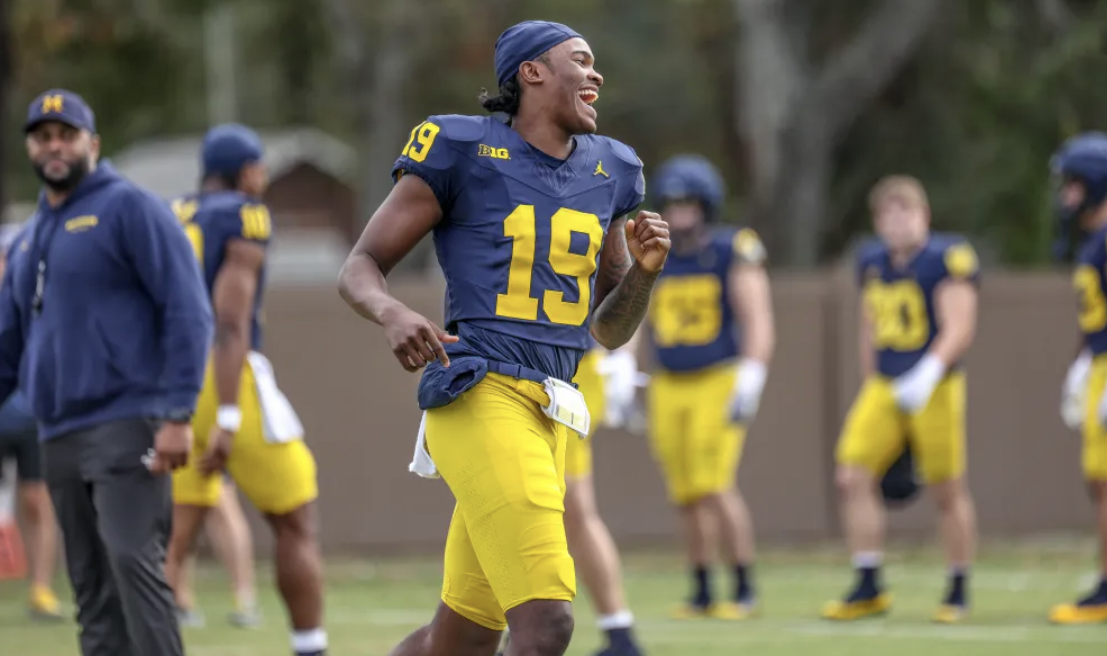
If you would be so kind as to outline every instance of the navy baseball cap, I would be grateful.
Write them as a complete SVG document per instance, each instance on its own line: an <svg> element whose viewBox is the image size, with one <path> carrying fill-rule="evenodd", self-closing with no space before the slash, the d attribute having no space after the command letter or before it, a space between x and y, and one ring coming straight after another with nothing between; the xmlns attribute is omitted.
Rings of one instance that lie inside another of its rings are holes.
<svg viewBox="0 0 1107 656"><path fill-rule="evenodd" d="M96 133L95 116L92 110L80 95L64 89L52 89L43 93L30 104L24 132L31 132L38 124L49 121L56 121L78 129Z"/></svg>
<svg viewBox="0 0 1107 656"><path fill-rule="evenodd" d="M254 130L239 124L222 124L210 129L204 137L201 154L203 175L236 175L247 165L261 160L264 152L262 142Z"/></svg>

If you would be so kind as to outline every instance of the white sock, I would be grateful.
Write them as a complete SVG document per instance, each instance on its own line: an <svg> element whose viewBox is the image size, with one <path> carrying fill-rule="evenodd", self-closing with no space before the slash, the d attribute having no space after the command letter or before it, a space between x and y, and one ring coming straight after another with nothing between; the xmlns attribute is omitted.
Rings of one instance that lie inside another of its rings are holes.
<svg viewBox="0 0 1107 656"><path fill-rule="evenodd" d="M324 629L320 628L306 631L297 631L292 633L291 640L293 650L298 653L305 652L316 652L325 650L328 646L327 635Z"/></svg>
<svg viewBox="0 0 1107 656"><path fill-rule="evenodd" d="M600 616L597 623L599 628L604 631L629 628L633 626L634 618L631 612L627 610L623 610L609 615Z"/></svg>
<svg viewBox="0 0 1107 656"><path fill-rule="evenodd" d="M875 568L880 566L882 562L882 553L877 551L872 552L858 552L853 555L853 563L856 568Z"/></svg>
<svg viewBox="0 0 1107 656"><path fill-rule="evenodd" d="M256 606L255 596L252 589L247 589L236 591L235 598L236 610L245 612L246 611L253 611Z"/></svg>

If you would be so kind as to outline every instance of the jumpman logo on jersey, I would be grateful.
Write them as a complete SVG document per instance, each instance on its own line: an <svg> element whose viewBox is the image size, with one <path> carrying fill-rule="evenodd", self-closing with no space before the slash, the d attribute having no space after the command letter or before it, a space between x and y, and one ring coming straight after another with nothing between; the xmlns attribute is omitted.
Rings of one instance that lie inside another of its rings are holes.
<svg viewBox="0 0 1107 656"><path fill-rule="evenodd" d="M602 165L602 161L599 161L595 170L593 174L594 176L598 175L602 175L606 178L610 178L609 177L608 173L603 170Z"/></svg>

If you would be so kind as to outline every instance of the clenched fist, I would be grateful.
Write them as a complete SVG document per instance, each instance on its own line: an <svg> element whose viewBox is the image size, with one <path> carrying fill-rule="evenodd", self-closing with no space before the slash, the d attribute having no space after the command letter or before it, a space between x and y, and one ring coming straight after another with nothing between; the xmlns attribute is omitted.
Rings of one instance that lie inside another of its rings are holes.
<svg viewBox="0 0 1107 656"><path fill-rule="evenodd" d="M647 272L654 273L661 270L671 247L667 225L656 212L640 211L635 218L626 222L625 227L626 240L631 254L640 267Z"/></svg>

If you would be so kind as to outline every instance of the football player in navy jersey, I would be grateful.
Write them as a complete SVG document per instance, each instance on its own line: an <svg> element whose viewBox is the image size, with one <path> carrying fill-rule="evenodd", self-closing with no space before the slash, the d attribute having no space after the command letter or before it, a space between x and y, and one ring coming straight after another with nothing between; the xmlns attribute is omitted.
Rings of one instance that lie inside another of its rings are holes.
<svg viewBox="0 0 1107 656"><path fill-rule="evenodd" d="M920 181L907 176L890 176L875 184L869 199L878 238L860 249L858 261L858 282L861 287L860 346L861 370L866 379L847 417L836 449L837 481L840 490L843 524L858 579L848 593L824 607L823 618L846 622L887 612L892 602L880 578L885 516L879 481L898 458L912 458L939 510L940 528L949 570L948 590L932 619L940 623L960 622L969 608L967 582L976 542L975 507L966 483L965 375L960 361L975 335L979 269L973 246L957 235L931 234L927 196ZM910 456L902 455L909 442Z"/></svg>
<svg viewBox="0 0 1107 656"><path fill-rule="evenodd" d="M406 371L423 370L417 399L424 413L411 469L422 476L443 478L457 500L446 543L442 603L431 623L412 634L391 653L398 656L493 653L505 628L511 626L510 656L561 656L571 641L576 580L563 522L566 440L586 437L592 425L584 399L570 382L593 338L606 348L615 349L631 338L646 312L652 288L669 252L668 230L657 214L633 211L645 198L642 164L631 147L597 135L595 103L603 83L590 47L574 30L556 23L530 20L507 29L496 42L495 63L500 95L482 97L483 108L509 117L432 116L413 129L393 169L395 187L369 222L340 274L339 292L358 313L383 327L386 340ZM445 330L390 296L385 277L426 234L431 232L447 283Z"/></svg>
<svg viewBox="0 0 1107 656"><path fill-rule="evenodd" d="M1074 229L1084 234L1084 239L1078 250L1073 282L1079 302L1078 323L1081 330L1081 352L1069 369L1063 396L1062 416L1069 427L1081 431L1083 439L1082 462L1083 474L1097 511L1097 528L1100 545L1099 580L1089 593L1074 602L1056 605L1050 612L1051 621L1058 624L1082 624L1107 622L1107 392L1107 243L1107 134L1095 132L1079 134L1068 141L1055 153L1052 164L1059 183L1057 205L1066 238L1057 254L1068 256L1068 235Z"/></svg>
<svg viewBox="0 0 1107 656"><path fill-rule="evenodd" d="M774 347L775 333L769 281L764 266L766 252L756 233L748 228L712 225L721 218L725 193L722 177L709 161L698 155L680 155L662 164L650 187L670 231L674 247L656 287L644 331L657 362L648 390L649 432L651 448L665 478L670 500L680 511L693 584L692 597L675 611L678 618L710 617L735 620L749 618L757 603L752 577L754 542L751 515L735 481L747 428L755 418ZM735 576L734 592L718 599L713 592L709 575L717 543ZM632 385L634 365L626 364L633 370L618 378Z"/></svg>
<svg viewBox="0 0 1107 656"><path fill-rule="evenodd" d="M166 562L167 577L174 586L208 512L218 505L225 488L220 472L228 473L245 496L263 515L274 534L276 583L288 612L292 647L297 656L325 656L329 641L323 625L323 572L315 524L318 490L316 461L304 438L304 429L293 407L278 387L271 363L262 353L264 332L263 305L272 222L267 206L260 200L269 183L261 138L251 129L238 123L215 126L204 137L201 154L203 173L200 192L171 203L199 262L214 313L216 329L193 424L195 436L194 451L187 465L173 473L173 527ZM246 599L239 611L252 616L252 600Z"/></svg>

